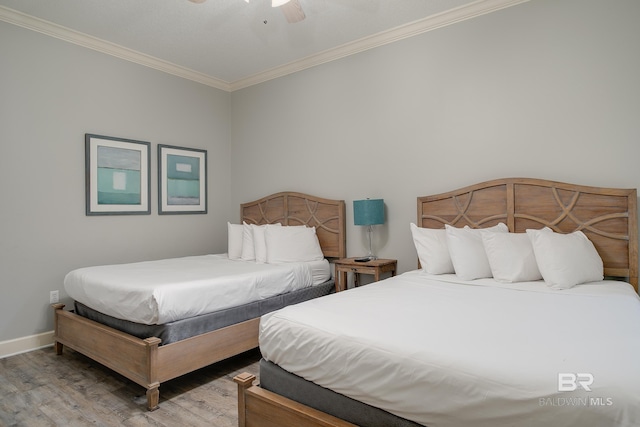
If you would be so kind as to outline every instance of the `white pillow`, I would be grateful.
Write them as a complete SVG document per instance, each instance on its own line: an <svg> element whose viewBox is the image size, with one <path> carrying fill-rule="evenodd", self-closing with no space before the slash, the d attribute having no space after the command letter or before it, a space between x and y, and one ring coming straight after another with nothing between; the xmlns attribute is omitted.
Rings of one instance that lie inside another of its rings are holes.
<svg viewBox="0 0 640 427"><path fill-rule="evenodd" d="M240 259L242 255L243 233L244 226L241 224L232 224L228 222L228 247L227 251L229 259Z"/></svg>
<svg viewBox="0 0 640 427"><path fill-rule="evenodd" d="M541 230L526 230L532 244L539 269L544 280L553 289L568 289L578 284L603 280L603 263L592 242L580 230L568 234L556 233L546 227Z"/></svg>
<svg viewBox="0 0 640 427"><path fill-rule="evenodd" d="M456 275L463 280L471 280L482 278L492 277L491 268L482 241L482 233L487 231L496 232L508 232L508 227L503 223L499 223L498 225L484 229L458 228L449 225L445 225L447 240L447 244Z"/></svg>
<svg viewBox="0 0 640 427"><path fill-rule="evenodd" d="M454 273L454 269L448 249L445 229L434 229L417 227L414 223L410 223L410 227L415 247L422 269L426 272L432 274L441 274Z"/></svg>
<svg viewBox="0 0 640 427"><path fill-rule="evenodd" d="M241 259L245 261L255 261L255 254L253 234L253 230L251 226L243 221L243 241L242 248Z"/></svg>
<svg viewBox="0 0 640 427"><path fill-rule="evenodd" d="M484 232L482 235L482 240L489 263L493 277L498 281L511 283L513 282L534 281L543 279L537 265L532 244L527 233Z"/></svg>
<svg viewBox="0 0 640 427"><path fill-rule="evenodd" d="M264 234L267 251L267 263L300 262L323 260L324 256L317 237L315 227L297 226L284 226L282 227L272 227L266 228Z"/></svg>
<svg viewBox="0 0 640 427"><path fill-rule="evenodd" d="M255 260L258 263L266 263L267 259L267 252L265 238L264 233L267 227L279 227L282 225L279 223L270 224L260 225L251 224L252 231L253 235L253 240Z"/></svg>

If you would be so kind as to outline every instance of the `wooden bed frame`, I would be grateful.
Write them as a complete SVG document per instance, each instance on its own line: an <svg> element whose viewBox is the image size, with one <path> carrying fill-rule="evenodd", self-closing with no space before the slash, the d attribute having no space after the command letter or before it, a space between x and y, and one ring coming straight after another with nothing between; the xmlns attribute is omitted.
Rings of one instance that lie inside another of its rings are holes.
<svg viewBox="0 0 640 427"><path fill-rule="evenodd" d="M141 339L64 310L64 304L54 304L54 345L56 353L60 355L66 346L87 356L146 388L148 410L157 409L159 402L159 387L161 383L238 354L258 346L258 333L259 317L163 346L159 338L152 337ZM346 256L345 203L341 200L331 200L293 192L281 192L249 203L241 204L241 219L248 223L261 224L278 222L284 225L300 225L315 226L322 250L327 258Z"/></svg>
<svg viewBox="0 0 640 427"><path fill-rule="evenodd" d="M417 197L417 218L419 226L427 228L443 228L445 224L483 228L504 222L511 232L523 232L528 228L538 229L547 226L558 232L567 233L582 230L594 244L603 260L605 276L624 278L638 290L638 230L637 189L617 189L583 186L538 179L518 178L508 178L485 182L438 195ZM240 427L265 427L291 425L310 427L345 427L354 425L254 385L256 376L244 373L233 378L238 385L238 418Z"/></svg>

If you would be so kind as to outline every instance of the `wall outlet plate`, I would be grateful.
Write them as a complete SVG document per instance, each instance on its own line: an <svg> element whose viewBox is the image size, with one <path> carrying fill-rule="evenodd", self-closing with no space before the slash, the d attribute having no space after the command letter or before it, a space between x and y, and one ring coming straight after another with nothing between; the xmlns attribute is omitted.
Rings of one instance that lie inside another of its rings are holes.
<svg viewBox="0 0 640 427"><path fill-rule="evenodd" d="M59 291L57 290L50 292L50 302L51 304L58 303L59 301Z"/></svg>

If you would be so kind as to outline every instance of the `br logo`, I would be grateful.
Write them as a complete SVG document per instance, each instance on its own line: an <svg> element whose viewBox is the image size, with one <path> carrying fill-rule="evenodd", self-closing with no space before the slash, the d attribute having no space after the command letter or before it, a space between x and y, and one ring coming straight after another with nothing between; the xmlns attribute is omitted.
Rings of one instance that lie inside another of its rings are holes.
<svg viewBox="0 0 640 427"><path fill-rule="evenodd" d="M558 391L575 391L579 387L586 391L590 392L591 390L590 386L594 383L594 378L592 374L588 373L558 373Z"/></svg>

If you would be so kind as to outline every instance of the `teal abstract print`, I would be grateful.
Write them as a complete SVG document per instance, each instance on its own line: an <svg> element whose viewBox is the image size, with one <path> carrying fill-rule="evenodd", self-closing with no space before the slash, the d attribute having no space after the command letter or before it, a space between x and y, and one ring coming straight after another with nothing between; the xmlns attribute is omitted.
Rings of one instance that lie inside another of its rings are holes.
<svg viewBox="0 0 640 427"><path fill-rule="evenodd" d="M150 143L106 136L85 134L86 176L86 215L95 215L150 214L150 193L149 189L150 181Z"/></svg>
<svg viewBox="0 0 640 427"><path fill-rule="evenodd" d="M188 214L207 213L207 154L206 150L186 148L166 145L158 145L158 192L159 214Z"/></svg>
<svg viewBox="0 0 640 427"><path fill-rule="evenodd" d="M98 205L111 205L115 204L132 205L140 204L141 198L141 154L138 150L133 150L102 146L98 146L98 168L97 173Z"/></svg>
<svg viewBox="0 0 640 427"><path fill-rule="evenodd" d="M190 157L171 154L167 156L167 205L199 205L200 201L200 159L195 157Z"/></svg>

